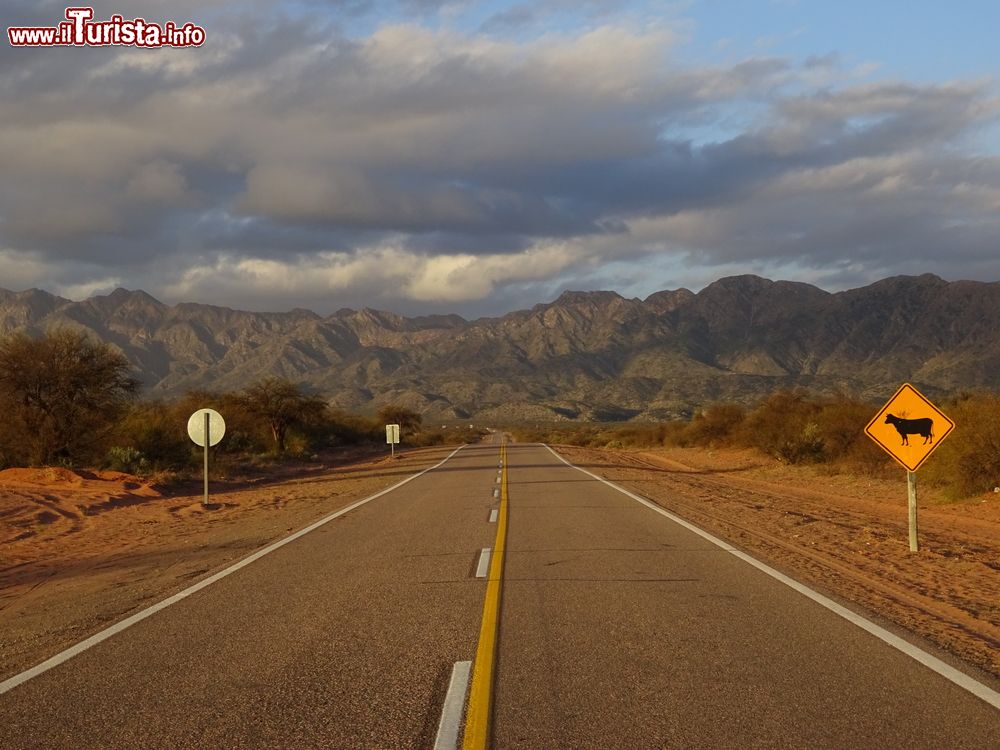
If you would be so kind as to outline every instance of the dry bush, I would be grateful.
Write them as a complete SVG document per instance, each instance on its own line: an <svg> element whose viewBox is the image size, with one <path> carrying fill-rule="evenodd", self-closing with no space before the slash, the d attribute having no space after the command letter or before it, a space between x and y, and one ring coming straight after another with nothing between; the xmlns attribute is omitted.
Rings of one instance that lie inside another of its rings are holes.
<svg viewBox="0 0 1000 750"><path fill-rule="evenodd" d="M643 448L658 447L663 445L668 431L665 424L658 423L654 424L641 424L627 425L611 430L608 443L614 443L616 448Z"/></svg>
<svg viewBox="0 0 1000 750"><path fill-rule="evenodd" d="M466 434L470 432L456 429L449 430L433 429L423 429L418 432L407 436L404 442L407 447L425 447L455 443L459 443L469 441L480 436L480 432Z"/></svg>
<svg viewBox="0 0 1000 750"><path fill-rule="evenodd" d="M746 418L746 409L739 404L727 403L715 403L698 412L678 436L678 444L714 447L734 442L735 433Z"/></svg>
<svg viewBox="0 0 1000 750"><path fill-rule="evenodd" d="M7 424L0 436L6 439L2 451L11 463L52 464L72 465L96 460L103 455L111 431L118 417L131 401L138 389L138 381L132 377L130 364L123 354L110 346L91 339L86 333L65 329L48 333L36 339L17 332L0 341L0 404Z"/></svg>
<svg viewBox="0 0 1000 750"><path fill-rule="evenodd" d="M689 423L681 420L674 420L663 423L663 437L662 446L682 446L687 445L685 436Z"/></svg>
<svg viewBox="0 0 1000 750"><path fill-rule="evenodd" d="M956 401L942 404L942 409L956 424L956 428L920 469L921 478L933 484L944 487L952 497L967 497L991 491L1000 484L1000 396L993 394L965 395Z"/></svg>
<svg viewBox="0 0 1000 750"><path fill-rule="evenodd" d="M611 448L648 447L656 445L711 446L730 444L756 448L789 463L821 463L832 472L844 471L872 477L889 477L903 472L891 458L864 434L864 428L877 411L879 405L844 396L821 397L800 389L777 391L748 413L736 404L712 404L688 422L668 422L655 425L540 425L515 427L512 431L521 442L543 442ZM964 393L939 405L958 425L953 433L920 469L921 480L941 487L953 498L969 497L1000 488L1000 395Z"/></svg>
<svg viewBox="0 0 1000 750"><path fill-rule="evenodd" d="M145 459L152 472L196 466L195 447L187 434L186 425L189 414L182 415L175 405L159 401L134 403L116 426L112 439L113 445L105 459L108 468L116 468L125 462L122 457L131 449L140 455L139 461Z"/></svg>
<svg viewBox="0 0 1000 750"><path fill-rule="evenodd" d="M818 420L823 406L803 389L776 391L744 419L737 431L737 438L742 444L753 447L788 463L820 462L824 456L824 443Z"/></svg>
<svg viewBox="0 0 1000 750"><path fill-rule="evenodd" d="M862 434L860 438L854 441L845 453L841 456L839 464L845 471L864 476L875 478L888 478L899 471L899 466L873 440Z"/></svg>
<svg viewBox="0 0 1000 750"><path fill-rule="evenodd" d="M864 428L874 413L871 406L847 397L836 397L824 401L815 419L823 444L823 455L826 461L838 461L846 456L862 441L871 444L871 440L864 434Z"/></svg>

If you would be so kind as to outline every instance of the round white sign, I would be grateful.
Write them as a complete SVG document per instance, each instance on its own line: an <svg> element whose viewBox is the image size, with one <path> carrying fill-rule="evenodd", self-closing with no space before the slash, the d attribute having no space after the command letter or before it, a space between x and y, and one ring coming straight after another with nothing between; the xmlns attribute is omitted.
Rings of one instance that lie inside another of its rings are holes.
<svg viewBox="0 0 1000 750"><path fill-rule="evenodd" d="M225 433L225 422L222 416L215 410L208 408L196 410L189 418L187 426L188 433L193 442L200 446L204 447L206 443L206 413L208 416L207 425L208 429L209 445L214 446L220 442Z"/></svg>

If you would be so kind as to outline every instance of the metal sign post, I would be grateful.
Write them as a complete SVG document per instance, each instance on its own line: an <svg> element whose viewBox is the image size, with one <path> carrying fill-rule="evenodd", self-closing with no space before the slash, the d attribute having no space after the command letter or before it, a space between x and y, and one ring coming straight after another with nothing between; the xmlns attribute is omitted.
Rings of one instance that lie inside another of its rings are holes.
<svg viewBox="0 0 1000 750"><path fill-rule="evenodd" d="M218 444L221 440L225 433L225 421L217 411L207 408L198 410L189 417L187 428L189 436L196 445L203 446L203 461L204 483L203 506L209 506L209 447Z"/></svg>
<svg viewBox="0 0 1000 750"><path fill-rule="evenodd" d="M916 483L916 473L911 471L907 471L908 505L909 549L912 553L919 550L917 527L917 506Z"/></svg>
<svg viewBox="0 0 1000 750"><path fill-rule="evenodd" d="M911 552L919 551L917 528L917 494L916 471L922 464L955 427L954 423L910 384L903 384L865 428L865 433L907 470L907 480L909 547Z"/></svg>
<svg viewBox="0 0 1000 750"><path fill-rule="evenodd" d="M209 505L209 446L211 441L210 420L210 416L207 410L204 414L204 430L205 438L203 450L203 464L204 484L203 505Z"/></svg>

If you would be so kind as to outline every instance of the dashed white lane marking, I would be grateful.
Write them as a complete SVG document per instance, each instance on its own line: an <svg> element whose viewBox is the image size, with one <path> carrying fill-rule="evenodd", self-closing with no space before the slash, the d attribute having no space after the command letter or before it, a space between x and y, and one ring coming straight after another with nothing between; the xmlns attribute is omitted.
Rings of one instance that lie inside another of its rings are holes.
<svg viewBox="0 0 1000 750"><path fill-rule="evenodd" d="M996 708L1000 708L1000 693L960 671L925 651L795 580L785 575L645 498L635 494L591 472L576 466L557 454L550 446L544 445L550 452L565 464L605 484L698 535L854 624Z"/></svg>
<svg viewBox="0 0 1000 750"><path fill-rule="evenodd" d="M489 567L491 552L491 548L482 548L477 566L476 575L477 578L484 578L487 576Z"/></svg>
<svg viewBox="0 0 1000 750"><path fill-rule="evenodd" d="M444 464L462 449L464 445L458 448L437 464L407 478L388 488L345 507L282 539L174 595L107 628L74 645L43 662L0 683L0 695L68 660L116 634L207 587L289 543L371 501L389 493Z"/></svg>
<svg viewBox="0 0 1000 750"><path fill-rule="evenodd" d="M454 664L448 689L442 710L433 750L456 750L458 746L460 726L471 672L472 661L461 661Z"/></svg>
<svg viewBox="0 0 1000 750"><path fill-rule="evenodd" d="M492 523L496 523L498 516L498 509L493 509L490 511L489 522Z"/></svg>
<svg viewBox="0 0 1000 750"><path fill-rule="evenodd" d="M495 484L500 484L501 482L501 476L497 476Z"/></svg>
<svg viewBox="0 0 1000 750"><path fill-rule="evenodd" d="M494 489L493 495L494 499L499 498L499 494L500 490L498 489Z"/></svg>

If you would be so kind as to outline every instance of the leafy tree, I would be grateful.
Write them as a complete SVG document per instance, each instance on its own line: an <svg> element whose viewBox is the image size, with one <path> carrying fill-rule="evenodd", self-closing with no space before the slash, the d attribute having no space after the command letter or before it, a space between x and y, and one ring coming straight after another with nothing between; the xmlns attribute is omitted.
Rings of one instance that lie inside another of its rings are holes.
<svg viewBox="0 0 1000 750"><path fill-rule="evenodd" d="M400 433L413 433L419 431L422 424L422 415L416 412L401 406L393 404L382 406L377 415L378 420L384 424L400 424Z"/></svg>
<svg viewBox="0 0 1000 750"><path fill-rule="evenodd" d="M245 410L264 419L270 429L274 442L276 452L280 454L285 452L288 431L291 427L306 424L319 418L326 409L326 404L321 398L303 393L299 385L287 379L275 376L270 376L258 381L244 391L240 399Z"/></svg>
<svg viewBox="0 0 1000 750"><path fill-rule="evenodd" d="M13 434L20 437L19 444L11 446L11 453L21 453L31 463L44 464L60 460L70 462L93 456L122 411L138 390L138 381L132 377L130 364L123 354L106 345L92 340L83 331L59 330L34 339L20 333L11 335L0 343L0 401Z"/></svg>

